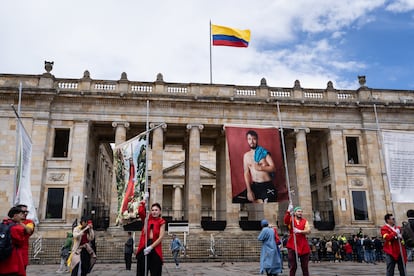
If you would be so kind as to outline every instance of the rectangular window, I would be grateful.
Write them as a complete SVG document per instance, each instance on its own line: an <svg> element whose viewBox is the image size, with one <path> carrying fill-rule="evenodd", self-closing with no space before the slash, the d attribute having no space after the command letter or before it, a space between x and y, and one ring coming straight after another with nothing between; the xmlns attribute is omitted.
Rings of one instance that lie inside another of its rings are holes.
<svg viewBox="0 0 414 276"><path fill-rule="evenodd" d="M53 150L53 157L64 158L68 156L69 142L70 133L70 129L55 129L54 149Z"/></svg>
<svg viewBox="0 0 414 276"><path fill-rule="evenodd" d="M364 191L352 191L353 208L354 212L354 219L357 220L368 220L368 210L366 196L366 192Z"/></svg>
<svg viewBox="0 0 414 276"><path fill-rule="evenodd" d="M64 192L64 188L48 188L47 202L46 209L46 219L60 219L62 218L63 206Z"/></svg>
<svg viewBox="0 0 414 276"><path fill-rule="evenodd" d="M347 155L349 164L359 164L358 143L358 137L346 137Z"/></svg>

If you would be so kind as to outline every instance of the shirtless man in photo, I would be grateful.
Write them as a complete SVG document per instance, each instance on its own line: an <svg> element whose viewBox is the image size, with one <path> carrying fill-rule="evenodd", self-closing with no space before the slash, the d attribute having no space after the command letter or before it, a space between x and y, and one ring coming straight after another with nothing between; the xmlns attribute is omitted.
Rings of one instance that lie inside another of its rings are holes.
<svg viewBox="0 0 414 276"><path fill-rule="evenodd" d="M272 181L272 174L275 173L275 168L273 160L269 152L258 144L258 135L254 130L249 130L246 134L247 141L250 147L249 151L245 153L243 158L244 176L247 193L247 199L251 202L257 203L276 202L277 192Z"/></svg>

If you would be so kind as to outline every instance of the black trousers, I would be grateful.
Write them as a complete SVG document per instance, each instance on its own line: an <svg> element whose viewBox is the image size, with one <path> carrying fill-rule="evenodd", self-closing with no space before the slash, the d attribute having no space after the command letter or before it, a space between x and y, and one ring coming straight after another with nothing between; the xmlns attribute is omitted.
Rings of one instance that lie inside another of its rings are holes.
<svg viewBox="0 0 414 276"><path fill-rule="evenodd" d="M132 258L132 253L124 253L124 258L126 266L126 270L131 270Z"/></svg>
<svg viewBox="0 0 414 276"><path fill-rule="evenodd" d="M90 256L86 249L83 248L81 251L80 255L81 261L81 276L86 276L90 271ZM72 271L71 276L77 276L78 274L79 265L78 263Z"/></svg>
<svg viewBox="0 0 414 276"><path fill-rule="evenodd" d="M151 275L152 276L161 276L162 272L162 261L160 257L153 249L146 257L147 257L147 271L150 271ZM138 253L137 258L137 276L145 276L145 257L143 253L144 250L140 250L142 251Z"/></svg>

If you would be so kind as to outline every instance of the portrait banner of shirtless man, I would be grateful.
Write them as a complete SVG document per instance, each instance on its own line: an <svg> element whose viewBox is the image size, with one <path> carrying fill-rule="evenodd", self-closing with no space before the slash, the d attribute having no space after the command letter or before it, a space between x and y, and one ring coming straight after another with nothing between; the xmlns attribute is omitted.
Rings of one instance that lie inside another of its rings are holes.
<svg viewBox="0 0 414 276"><path fill-rule="evenodd" d="M287 191L285 179L285 172L283 164L282 151L279 131L274 128L258 128L230 127L226 126L226 136L228 145L230 164L232 189L233 203L263 203L287 200Z"/></svg>

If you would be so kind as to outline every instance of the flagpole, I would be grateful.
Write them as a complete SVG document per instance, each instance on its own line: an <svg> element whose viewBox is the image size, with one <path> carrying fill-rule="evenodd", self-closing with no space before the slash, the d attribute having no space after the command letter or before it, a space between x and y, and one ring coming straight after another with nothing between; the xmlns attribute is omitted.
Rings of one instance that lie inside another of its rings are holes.
<svg viewBox="0 0 414 276"><path fill-rule="evenodd" d="M289 205L292 204L291 190L290 185L289 174L287 160L286 148L284 140L284 135L281 117L280 112L280 108L278 100L277 103L277 108L278 114L279 124L281 135L282 148L283 152L284 164L285 168L286 180L288 191ZM299 264L299 258L298 254L297 247L296 235L293 230L294 228L294 215L293 210L291 213L290 211L291 219L291 224L294 242L296 260L296 264Z"/></svg>
<svg viewBox="0 0 414 276"><path fill-rule="evenodd" d="M377 112L376 105L374 102L373 108L374 106L374 111L376 124L377 128L377 136L378 142L380 149L380 164L382 168L382 160L384 163L385 167L386 167L385 156L383 152L383 148L382 143L383 145L382 135L380 127ZM388 177L387 168L384 169L386 173L385 173L388 184L389 192L390 190L391 204L392 212L395 216L395 209L393 201L393 196L391 192L391 184ZM404 270L404 275L407 275L406 265L404 261L403 248L402 250L401 238L397 236L398 240L400 253L400 257L401 257ZM396 227L398 226L396 218L394 221Z"/></svg>
<svg viewBox="0 0 414 276"><path fill-rule="evenodd" d="M13 188L12 205L13 205L17 202L15 202L17 194L17 181L18 169L20 146L19 140L20 136L20 118L21 104L22 86L22 82L20 82L19 86L18 105L18 109L16 113L16 109L15 111L13 104L12 107L16 115L16 141L15 164L14 183Z"/></svg>
<svg viewBox="0 0 414 276"><path fill-rule="evenodd" d="M150 134L149 127L149 100L147 100L146 111L146 153L145 160L146 158L145 168L146 166L145 173L145 191L144 200L146 200L145 204L146 208L146 215L144 224L145 234L145 248L147 248L148 244L148 229L149 209L149 198L146 198L146 195L148 195L148 159L149 139L149 132ZM145 276L149 275L148 274L148 255L143 254L145 255Z"/></svg>
<svg viewBox="0 0 414 276"><path fill-rule="evenodd" d="M209 27L210 39L209 37L210 43L210 50L209 48L210 52L210 84L212 84L212 38L211 23L211 19L209 23Z"/></svg>

